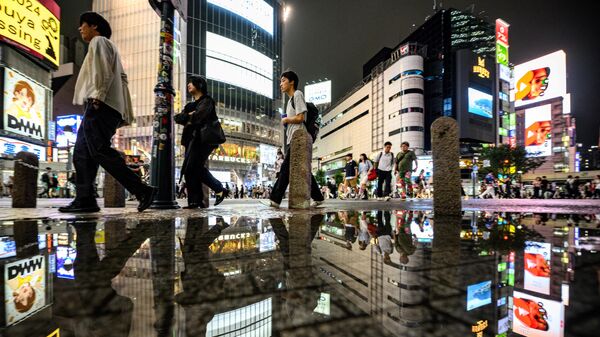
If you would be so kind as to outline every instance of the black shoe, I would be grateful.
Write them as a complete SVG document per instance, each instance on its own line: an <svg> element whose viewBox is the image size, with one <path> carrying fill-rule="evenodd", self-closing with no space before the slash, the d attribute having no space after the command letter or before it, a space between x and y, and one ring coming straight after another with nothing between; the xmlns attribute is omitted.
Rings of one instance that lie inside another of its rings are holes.
<svg viewBox="0 0 600 337"><path fill-rule="evenodd" d="M59 207L59 212L66 213L88 213L101 211L96 202L95 199L84 200L80 200L74 199L68 206Z"/></svg>
<svg viewBox="0 0 600 337"><path fill-rule="evenodd" d="M224 190L221 195L221 196L216 195L216 200L214 204L214 206L216 206L223 202L223 200L229 196L229 192L226 190Z"/></svg>
<svg viewBox="0 0 600 337"><path fill-rule="evenodd" d="M188 203L188 205L181 208L184 209L191 209L206 208L203 202L199 202L201 203Z"/></svg>
<svg viewBox="0 0 600 337"><path fill-rule="evenodd" d="M142 212L147 209L151 205L154 198L158 190L158 188L151 186L146 186L146 191L141 194L137 195L136 198L139 202L139 204L137 208L139 212Z"/></svg>

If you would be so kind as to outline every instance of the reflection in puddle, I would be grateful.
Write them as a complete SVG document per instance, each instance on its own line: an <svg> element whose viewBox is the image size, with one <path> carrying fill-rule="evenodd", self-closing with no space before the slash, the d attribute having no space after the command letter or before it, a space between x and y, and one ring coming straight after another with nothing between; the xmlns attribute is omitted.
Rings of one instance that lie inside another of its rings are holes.
<svg viewBox="0 0 600 337"><path fill-rule="evenodd" d="M431 211L342 211L316 215L294 214L287 218L261 219L242 217L179 218L162 220L108 219L67 221L23 220L0 224L0 263L3 267L2 336L47 336L57 331L63 336L308 336L312 335L367 336L510 336L590 336L600 327L593 313L599 308L600 230L595 215L572 215L466 212L460 218L436 218Z"/></svg>

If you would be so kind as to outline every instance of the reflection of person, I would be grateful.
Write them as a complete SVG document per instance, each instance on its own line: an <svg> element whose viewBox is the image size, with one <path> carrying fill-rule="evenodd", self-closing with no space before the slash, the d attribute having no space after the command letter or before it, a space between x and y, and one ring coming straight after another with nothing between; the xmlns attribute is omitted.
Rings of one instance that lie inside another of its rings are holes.
<svg viewBox="0 0 600 337"><path fill-rule="evenodd" d="M548 86L550 71L550 67L546 67L529 71L517 82L516 87L518 91L516 95L516 100L531 100L543 96Z"/></svg>
<svg viewBox="0 0 600 337"><path fill-rule="evenodd" d="M13 299L15 306L16 310L21 313L27 312L32 307L35 302L36 298L36 293L34 289L29 282L24 282L20 287L13 292Z"/></svg>
<svg viewBox="0 0 600 337"><path fill-rule="evenodd" d="M377 229L376 233L378 246L375 246L383 256L385 263L390 263L391 261L390 255L393 253L393 248L392 237L393 233L391 225L391 213L388 211L377 211Z"/></svg>

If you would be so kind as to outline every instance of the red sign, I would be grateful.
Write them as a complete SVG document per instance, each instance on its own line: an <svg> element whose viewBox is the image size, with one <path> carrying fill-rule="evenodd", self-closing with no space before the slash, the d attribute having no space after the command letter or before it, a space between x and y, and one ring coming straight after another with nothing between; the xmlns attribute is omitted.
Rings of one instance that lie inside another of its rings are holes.
<svg viewBox="0 0 600 337"><path fill-rule="evenodd" d="M496 19L496 40L501 43L508 47L509 46L508 37L509 24L504 21L500 19Z"/></svg>
<svg viewBox="0 0 600 337"><path fill-rule="evenodd" d="M408 54L409 50L409 45L407 44L405 45L400 47L400 52L402 56Z"/></svg>

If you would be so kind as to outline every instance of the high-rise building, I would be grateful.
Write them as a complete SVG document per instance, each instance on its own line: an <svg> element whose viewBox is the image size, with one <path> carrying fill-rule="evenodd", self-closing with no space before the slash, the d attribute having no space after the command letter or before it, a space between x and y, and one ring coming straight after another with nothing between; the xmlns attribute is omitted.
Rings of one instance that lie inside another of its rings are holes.
<svg viewBox="0 0 600 337"><path fill-rule="evenodd" d="M187 51L187 75L200 75L206 77L208 84L208 93L216 100L218 114L227 137L227 142L221 145L210 158L210 169L224 182L250 185L274 180L273 166L277 149L283 142L282 129L278 115L281 104L281 94L279 88L279 76L282 70L282 24L283 6L281 0L257 0L235 1L213 0L190 0L188 4Z"/></svg>

